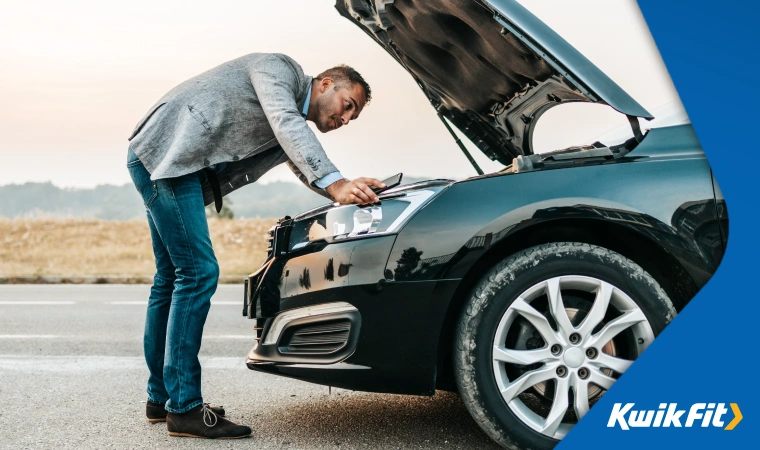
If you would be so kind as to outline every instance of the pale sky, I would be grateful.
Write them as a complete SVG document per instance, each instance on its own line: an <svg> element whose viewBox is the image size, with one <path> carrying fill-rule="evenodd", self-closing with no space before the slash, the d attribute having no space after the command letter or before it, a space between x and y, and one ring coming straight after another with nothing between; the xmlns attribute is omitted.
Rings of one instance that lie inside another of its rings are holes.
<svg viewBox="0 0 760 450"><path fill-rule="evenodd" d="M288 54L301 64L307 74L314 75L338 63L346 63L359 70L372 87L373 100L358 120L330 134L316 133L330 157L346 177L369 176L383 178L399 172L418 177L464 178L476 175L411 77L378 45L334 10L334 0L223 1L133 0L126 2L84 0L46 1L4 2L0 23L0 185L46 180L63 187L90 187L100 184L122 184L130 181L125 165L128 134L149 107L168 90L186 79L226 61L251 52L278 52ZM528 8L596 64L650 112L664 107L680 108L680 101L645 23L634 0L520 0ZM538 124L534 145L539 153L582 143L626 122L623 116L602 105L563 105L547 113ZM276 180L298 181L284 165L268 173L260 182ZM501 168L473 148L473 155L487 173Z"/></svg>

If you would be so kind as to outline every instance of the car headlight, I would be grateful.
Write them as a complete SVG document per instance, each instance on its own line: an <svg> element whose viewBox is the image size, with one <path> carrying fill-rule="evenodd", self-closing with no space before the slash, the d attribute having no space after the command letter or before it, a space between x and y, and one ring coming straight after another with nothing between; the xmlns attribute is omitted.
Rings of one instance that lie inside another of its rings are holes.
<svg viewBox="0 0 760 450"><path fill-rule="evenodd" d="M412 216L438 193L441 189L425 189L404 193L394 197L381 200L379 205L345 205L334 207L323 207L301 216L295 218L290 235L289 250L297 250L304 247L310 243L322 241L331 242L379 234L389 234L398 231Z"/></svg>

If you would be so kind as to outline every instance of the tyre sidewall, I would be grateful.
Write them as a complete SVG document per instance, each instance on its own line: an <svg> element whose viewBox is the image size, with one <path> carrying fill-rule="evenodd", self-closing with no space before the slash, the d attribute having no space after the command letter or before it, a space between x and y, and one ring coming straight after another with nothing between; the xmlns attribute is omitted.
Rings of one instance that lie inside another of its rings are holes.
<svg viewBox="0 0 760 450"><path fill-rule="evenodd" d="M553 448L559 441L538 433L523 423L510 409L500 394L493 371L492 350L495 333L501 319L518 295L536 284L551 278L566 275L583 275L606 281L624 292L635 301L645 315L656 337L676 314L672 304L657 283L637 265L618 254L602 248L584 244L560 243L534 247L507 259L490 271L476 288L475 295L487 299L478 313L462 316L478 322L469 324L468 328L474 331L474 347L471 360L474 370L470 372L477 392L482 393L477 400L486 416L499 428L503 423L502 436L506 431L518 447ZM460 321L460 332L463 325Z"/></svg>

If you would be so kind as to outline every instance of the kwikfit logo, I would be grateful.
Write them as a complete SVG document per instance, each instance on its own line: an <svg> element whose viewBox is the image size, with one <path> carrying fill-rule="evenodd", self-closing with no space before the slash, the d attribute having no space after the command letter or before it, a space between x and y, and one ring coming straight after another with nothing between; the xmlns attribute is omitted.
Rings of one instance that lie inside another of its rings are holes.
<svg viewBox="0 0 760 450"><path fill-rule="evenodd" d="M743 417L737 403L729 403L734 418L725 426L724 416L729 412L724 403L695 403L687 410L678 408L677 403L661 403L657 410L634 410L635 403L615 403L609 418L607 426L613 428L618 425L623 431L631 428L668 427L682 428L701 427L705 428L710 427L724 428L726 430L733 430Z"/></svg>

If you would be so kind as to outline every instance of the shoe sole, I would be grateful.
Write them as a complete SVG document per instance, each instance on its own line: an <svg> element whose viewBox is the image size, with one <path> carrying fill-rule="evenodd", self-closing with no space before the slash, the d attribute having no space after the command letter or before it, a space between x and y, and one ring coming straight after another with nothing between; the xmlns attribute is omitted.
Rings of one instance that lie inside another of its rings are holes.
<svg viewBox="0 0 760 450"><path fill-rule="evenodd" d="M194 435L186 433L173 432L169 431L168 434L173 437L188 437L192 438L211 439L223 440L238 439L247 438L252 436L251 434L247 435L240 436L228 437L210 438L210 437Z"/></svg>
<svg viewBox="0 0 760 450"><path fill-rule="evenodd" d="M149 423L159 423L166 422L166 418L165 417L163 418L149 418L147 419ZM221 415L218 417L226 417Z"/></svg>

